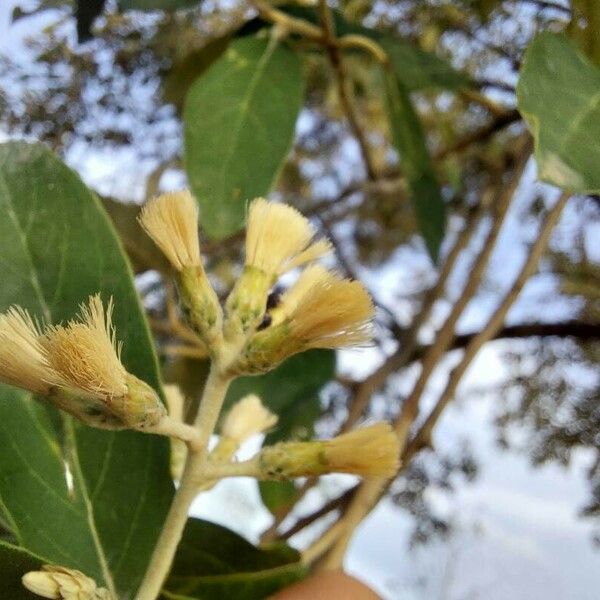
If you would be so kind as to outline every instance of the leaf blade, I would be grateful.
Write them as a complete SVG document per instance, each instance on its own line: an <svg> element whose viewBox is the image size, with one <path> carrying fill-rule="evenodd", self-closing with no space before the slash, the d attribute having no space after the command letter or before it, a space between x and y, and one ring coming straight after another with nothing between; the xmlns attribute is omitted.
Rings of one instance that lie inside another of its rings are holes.
<svg viewBox="0 0 600 600"><path fill-rule="evenodd" d="M600 193L600 143L600 71L574 45L565 35L545 32L538 35L527 49L517 87L518 108L532 132L535 142L535 152L539 178L574 193Z"/></svg>
<svg viewBox="0 0 600 600"><path fill-rule="evenodd" d="M185 163L191 187L200 205L203 230L212 238L222 238L242 228L244 223L246 202L269 191L292 144L297 116L300 108L303 86L300 60L295 53L275 41L248 37L232 42L225 52L191 88L184 107L185 145Z"/></svg>
<svg viewBox="0 0 600 600"><path fill-rule="evenodd" d="M400 83L394 75L386 72L385 79L387 108L394 144L400 155L400 166L410 189L410 196L419 227L432 260L437 261L445 230L446 211L425 139L425 135L407 90Z"/></svg>
<svg viewBox="0 0 600 600"><path fill-rule="evenodd" d="M12 142L0 145L0 213L8 217L0 220L0 271L5 284L0 291L0 311L13 304L20 304L39 317L55 322L73 318L81 301L99 290L106 301L112 295L116 301L114 321L120 339L126 340L122 355L126 368L160 390L157 362L133 282L132 275L117 236L97 199L73 172L41 145ZM27 531L27 547L56 562L82 570L101 583L104 579L100 557L91 555L88 548L94 548L90 519L98 530L98 536L121 597L130 598L142 576L173 492L168 470L168 447L164 440L131 432L114 433L95 430L74 422L71 440L80 462L82 477L76 479L72 491L67 486L62 461L47 466L52 472L49 482L64 503L75 505L74 529L85 532L86 547L77 546L70 565L51 542L67 548L74 540L55 531L43 545L35 536L48 525L48 516L25 479L19 497L11 496L10 510L19 504L28 507L19 520L19 528ZM58 448L61 444L49 419L41 428L27 411L28 394L18 396L9 395L9 410L20 416L27 439L40 444L40 438L51 439ZM11 473L11 461L4 454L0 458L0 473ZM64 506L53 511L53 519L62 519L67 512ZM150 491L154 502L137 502ZM0 495L6 495L6 480L0 480ZM135 555L128 550L132 541L138 545ZM90 495L91 504L82 501L84 491ZM134 518L141 511L147 523Z"/></svg>

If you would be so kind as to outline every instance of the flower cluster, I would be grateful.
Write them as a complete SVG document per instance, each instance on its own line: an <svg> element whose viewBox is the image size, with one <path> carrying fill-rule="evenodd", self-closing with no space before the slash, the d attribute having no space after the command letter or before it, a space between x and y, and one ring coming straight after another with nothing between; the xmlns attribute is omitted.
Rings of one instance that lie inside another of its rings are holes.
<svg viewBox="0 0 600 600"><path fill-rule="evenodd" d="M375 310L366 289L358 282L347 280L319 265L308 266L295 284L274 306L268 301L270 292L280 276L296 267L303 267L330 251L330 243L325 240L315 240L316 231L309 221L292 207L256 198L249 206L245 250L245 264L243 272L226 300L222 331L218 331L222 310L201 265L197 228L197 209L191 207L193 199L186 193L160 195L147 205L140 218L142 225L167 256L177 272L179 285L190 315L190 322L206 342L213 357L219 357L224 370L233 375L262 373L273 368L287 357L311 348L336 348L367 343L371 336L370 322ZM186 274L188 269L195 269L195 278L193 286Z"/></svg>
<svg viewBox="0 0 600 600"><path fill-rule="evenodd" d="M126 370L120 359L120 345L116 340L112 319L112 300L105 311L100 296L89 297L88 303L81 305L79 318L64 325L49 325L43 330L23 308L13 307L0 316L0 380L47 398L57 406L93 426L111 429L133 428L141 429L155 425L165 414L164 407L152 388Z"/></svg>

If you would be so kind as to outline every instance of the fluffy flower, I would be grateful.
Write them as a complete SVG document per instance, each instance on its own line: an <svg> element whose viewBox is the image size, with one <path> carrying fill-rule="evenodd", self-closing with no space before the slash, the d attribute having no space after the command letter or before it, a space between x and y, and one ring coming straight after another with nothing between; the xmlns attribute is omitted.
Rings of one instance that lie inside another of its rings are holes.
<svg viewBox="0 0 600 600"><path fill-rule="evenodd" d="M291 206L269 202L259 197L251 203L248 218L245 250L246 254L246 265L257 268L273 276L278 276L296 267L300 266L316 259L330 251L331 247L327 240L312 242L316 232L314 228L304 216Z"/></svg>
<svg viewBox="0 0 600 600"><path fill-rule="evenodd" d="M368 342L372 337L371 320L375 310L368 293L360 282L344 279L318 265L307 268L292 288L282 296L280 304L271 311L272 324L259 331L250 338L243 350L240 359L232 368L232 372L252 374L268 370L289 356L310 348L335 348L360 345Z"/></svg>
<svg viewBox="0 0 600 600"><path fill-rule="evenodd" d="M19 307L11 307L6 313L0 315L0 379L6 383L43 395L47 394L52 385L60 379L50 365L46 349L42 342L42 337L38 327L29 314L23 309Z"/></svg>
<svg viewBox="0 0 600 600"><path fill-rule="evenodd" d="M189 191L179 191L160 195L150 201L143 207L139 217L139 222L143 228L165 255L176 270L180 271L186 267L197 267L201 265L200 250L198 232L198 207L196 202Z"/></svg>
<svg viewBox="0 0 600 600"><path fill-rule="evenodd" d="M117 342L112 321L112 300L105 312L100 297L96 295L89 298L88 303L81 305L79 318L64 325L49 326L42 332L25 310L15 306L0 316L0 380L46 397L59 408L68 412L90 425L109 429L140 428L156 425L166 412L154 390L144 382L127 372L120 359L120 346Z"/></svg>
<svg viewBox="0 0 600 600"><path fill-rule="evenodd" d="M121 362L120 355L121 345L116 342L115 332L112 322L113 303L111 299L105 312L99 295L91 296L87 305L82 304L80 308L80 319L71 321L65 326L59 325L49 327L46 332L45 345L51 365L60 373L62 386L82 390L93 395L109 397L119 397L127 393L127 372Z"/></svg>
<svg viewBox="0 0 600 600"><path fill-rule="evenodd" d="M166 256L178 274L178 282L182 301L190 323L206 344L209 350L213 353L221 338L222 311L219 301L206 275L201 259L198 232L198 205L188 190L161 195L151 200L143 207L139 219L140 224Z"/></svg>
<svg viewBox="0 0 600 600"><path fill-rule="evenodd" d="M399 442L390 425L382 422L355 430L332 439L324 441L298 442L280 443L263 449L258 457L261 475L267 478L290 478L304 476L312 476L335 472L355 474L367 477L393 477L399 468Z"/></svg>

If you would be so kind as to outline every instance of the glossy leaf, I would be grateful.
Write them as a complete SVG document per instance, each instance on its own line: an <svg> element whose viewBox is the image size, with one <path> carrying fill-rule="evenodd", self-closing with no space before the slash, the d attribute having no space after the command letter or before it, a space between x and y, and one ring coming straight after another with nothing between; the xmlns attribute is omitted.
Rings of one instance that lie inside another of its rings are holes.
<svg viewBox="0 0 600 600"><path fill-rule="evenodd" d="M471 87L471 79L464 73L456 70L446 61L431 53L426 52L403 40L386 35L375 36L375 38L387 53L397 78L405 88L411 91L435 88L454 91Z"/></svg>
<svg viewBox="0 0 600 600"><path fill-rule="evenodd" d="M266 436L265 444L272 444L282 440L307 439L313 435L313 425L320 413L319 392L327 382L333 378L335 373L335 352L327 350L313 350L292 357L270 373L259 377L246 377L238 379L232 384L227 399L228 406L250 392L259 395L266 406L280 417L276 428ZM292 482L260 482L261 495L266 506L273 512L284 507L297 497L296 488Z"/></svg>
<svg viewBox="0 0 600 600"><path fill-rule="evenodd" d="M539 178L571 192L582 193L599 193L600 187L600 70L587 59L565 35L545 32L537 36L527 49L517 89L518 107L533 133Z"/></svg>
<svg viewBox="0 0 600 600"><path fill-rule="evenodd" d="M282 587L300 579L305 575L305 568L300 562L299 553L285 544L278 544L265 548L257 548L240 536L220 525L197 519L190 519L187 524L182 541L179 545L171 573L165 587L164 595L168 598L176 599L189 598L200 599L225 598L229 600L261 600L269 596Z"/></svg>
<svg viewBox="0 0 600 600"><path fill-rule="evenodd" d="M21 582L22 575L30 571L39 570L47 561L23 549L8 543L0 541L0 598L8 600L32 600L35 596L25 589Z"/></svg>
<svg viewBox="0 0 600 600"><path fill-rule="evenodd" d="M300 58L291 50L272 39L243 38L231 43L225 53L193 85L188 95L184 110L185 142L185 163L191 187L200 204L203 230L212 238L222 238L243 228L247 201L268 193L292 144L297 116L301 105L303 86Z"/></svg>
<svg viewBox="0 0 600 600"><path fill-rule="evenodd" d="M57 434L53 410L30 399L28 394L3 386L0 395L0 498L18 544L57 563L82 570L101 584L107 584L107 570L116 584L120 598L130 598L142 577L172 495L172 486L168 469L168 446L162 438L131 432L106 432L89 428L64 417L64 438ZM156 361L130 269L116 235L98 201L75 174L42 145L16 142L0 145L0 311L18 303L46 322L64 321L74 316L80 303L98 290L106 301L112 296L115 302L114 320L119 339L124 341L122 359L127 368L158 390L160 386ZM61 444L63 438L67 443L73 484L71 489L66 480Z"/></svg>
<svg viewBox="0 0 600 600"><path fill-rule="evenodd" d="M392 74L386 74L386 100L393 141L400 156L400 168L407 181L418 225L432 259L437 262L439 250L445 232L445 207L433 168L424 133L408 92Z"/></svg>

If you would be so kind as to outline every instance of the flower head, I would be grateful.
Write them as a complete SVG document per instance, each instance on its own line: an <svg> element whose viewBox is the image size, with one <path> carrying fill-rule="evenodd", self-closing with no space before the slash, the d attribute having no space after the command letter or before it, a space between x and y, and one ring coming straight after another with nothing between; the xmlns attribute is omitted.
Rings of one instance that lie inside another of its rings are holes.
<svg viewBox="0 0 600 600"><path fill-rule="evenodd" d="M222 310L218 299L205 273L201 258L198 231L198 205L188 190L160 195L151 200L143 207L139 219L140 224L166 256L178 274L178 283L182 300L191 324L206 344L211 352L221 337Z"/></svg>
<svg viewBox="0 0 600 600"><path fill-rule="evenodd" d="M121 344L117 343L112 318L113 303L110 301L105 312L99 295L90 297L87 305L82 304L80 308L80 319L70 321L66 326L58 325L49 327L45 333L45 345L49 361L60 374L61 379L60 383L63 387L77 389L99 396L108 397L120 397L127 393L127 372L120 360Z"/></svg>
<svg viewBox="0 0 600 600"><path fill-rule="evenodd" d="M88 303L81 305L79 318L64 325L47 326L42 333L27 312L19 307L13 307L0 316L0 380L46 397L57 406L90 425L112 429L129 428L141 428L154 425L165 415L164 407L152 388L126 370L120 360L120 346L117 342L112 321L112 301L104 311L100 296L89 297Z"/></svg>
<svg viewBox="0 0 600 600"><path fill-rule="evenodd" d="M189 191L179 191L160 195L150 201L142 208L139 218L139 222L143 228L165 255L176 270L180 272L183 268L200 266L201 262L198 232L198 205Z"/></svg>
<svg viewBox="0 0 600 600"><path fill-rule="evenodd" d="M25 588L34 594L44 598L59 600L114 600L109 591L104 588L98 587L94 580L86 576L82 572L55 565L44 565L40 571L32 571L25 574L22 578L22 582Z"/></svg>
<svg viewBox="0 0 600 600"><path fill-rule="evenodd" d="M249 394L237 402L226 415L221 428L221 432L222 436L230 439L237 443L238 446L251 437L266 431L275 425L279 418L263 405L259 397L254 394Z"/></svg>
<svg viewBox="0 0 600 600"><path fill-rule="evenodd" d="M390 425L382 422L355 430L329 440L304 442L286 442L263 448L258 457L261 475L270 478L288 478L319 475L333 472L354 474L364 476L391 477L397 472L399 465L399 442Z"/></svg>
<svg viewBox="0 0 600 600"><path fill-rule="evenodd" d="M37 394L45 395L59 379L58 374L51 368L38 326L24 309L17 307L12 307L4 314L0 314L0 379L6 383L29 390Z"/></svg>
<svg viewBox="0 0 600 600"><path fill-rule="evenodd" d="M252 202L249 208L245 249L246 253L246 265L254 267L272 276L278 276L296 267L300 266L316 259L330 251L331 247L329 242L325 240L314 242L315 230L308 220L299 212L289 205L273 203L259 197Z"/></svg>
<svg viewBox="0 0 600 600"><path fill-rule="evenodd" d="M295 209L288 205L269 202L260 197L252 202L249 209L245 248L245 269L228 298L226 306L228 317L226 333L230 338L241 334L245 335L260 324L265 313L268 292L280 275L294 268L315 260L330 250L330 243L325 240L314 242L315 230L308 220Z"/></svg>
<svg viewBox="0 0 600 600"><path fill-rule="evenodd" d="M370 323L374 313L374 308L369 294L361 283L345 279L321 266L316 265L307 268L292 288L282 296L280 304L271 311L272 320L271 325L258 332L248 341L236 366L239 372L252 373L267 370L293 354L312 348L337 348L364 344L370 340L372 335Z"/></svg>

